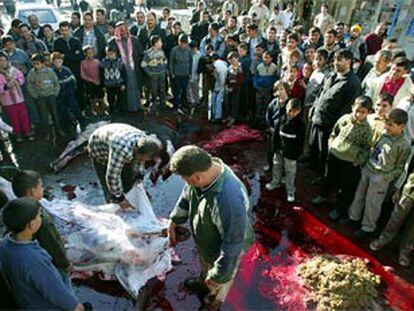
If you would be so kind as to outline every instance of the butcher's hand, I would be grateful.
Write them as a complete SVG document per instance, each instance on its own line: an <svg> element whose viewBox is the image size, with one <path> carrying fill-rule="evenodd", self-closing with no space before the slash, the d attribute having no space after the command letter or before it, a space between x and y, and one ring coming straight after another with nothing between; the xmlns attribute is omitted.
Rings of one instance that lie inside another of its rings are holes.
<svg viewBox="0 0 414 311"><path fill-rule="evenodd" d="M127 199L125 199L120 202L119 203L119 204L122 210L123 209L134 208Z"/></svg>
<svg viewBox="0 0 414 311"><path fill-rule="evenodd" d="M175 228L176 230L176 224L172 221L171 220L168 229L168 235L170 242L171 246L175 246L177 244L176 235Z"/></svg>
<svg viewBox="0 0 414 311"><path fill-rule="evenodd" d="M74 310L77 311L84 311L85 310L84 306L80 303L78 303L78 304L75 308Z"/></svg>

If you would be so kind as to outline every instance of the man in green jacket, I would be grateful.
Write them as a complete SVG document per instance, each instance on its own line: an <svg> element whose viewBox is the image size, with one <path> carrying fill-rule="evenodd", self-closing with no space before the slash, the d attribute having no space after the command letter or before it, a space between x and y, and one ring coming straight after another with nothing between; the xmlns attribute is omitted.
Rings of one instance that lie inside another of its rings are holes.
<svg viewBox="0 0 414 311"><path fill-rule="evenodd" d="M203 297L202 304L217 307L224 302L227 294L231 287L242 254L251 244L253 240L253 233L249 213L250 208L247 191L242 183L227 165L217 158L213 158L204 150L195 146L186 146L179 149L173 156L170 163L171 171L180 176L187 182L175 207L170 216L169 236L172 244L176 244L175 233L176 224L182 224L189 220L191 228L199 254L202 271L197 281L187 280L185 284L187 288L201 288L205 285L208 289L208 294Z"/></svg>

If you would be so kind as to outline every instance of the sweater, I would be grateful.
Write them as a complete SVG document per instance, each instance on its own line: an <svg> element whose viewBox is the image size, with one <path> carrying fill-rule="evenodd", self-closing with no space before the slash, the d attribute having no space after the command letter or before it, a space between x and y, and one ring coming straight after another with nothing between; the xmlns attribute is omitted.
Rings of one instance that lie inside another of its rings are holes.
<svg viewBox="0 0 414 311"><path fill-rule="evenodd" d="M346 114L337 121L331 133L329 140L329 152L341 160L358 165L364 165L368 159L370 151L372 139L372 132L367 120L366 119L361 122L357 122L352 114Z"/></svg>
<svg viewBox="0 0 414 311"><path fill-rule="evenodd" d="M260 63L256 68L255 73L253 79L253 84L256 89L260 89L262 88L267 89L272 88L277 79L277 66L273 63L268 64L270 65L263 64L265 63Z"/></svg>
<svg viewBox="0 0 414 311"><path fill-rule="evenodd" d="M100 73L101 79L105 87L118 87L126 84L126 73L125 66L120 58L112 60L106 57L107 58L103 59L100 67Z"/></svg>
<svg viewBox="0 0 414 311"><path fill-rule="evenodd" d="M43 310L69 309L74 310L78 303L78 300L63 281L56 268L52 263L50 255L41 247L37 241L19 242L8 236L0 243L0 256L1 268L6 274L11 283L20 306L22 309Z"/></svg>
<svg viewBox="0 0 414 311"><path fill-rule="evenodd" d="M191 49L187 47L183 49L178 46L175 46L171 51L169 67L170 73L173 76L189 76L191 75L192 63L192 54Z"/></svg>
<svg viewBox="0 0 414 311"><path fill-rule="evenodd" d="M100 64L99 60L95 59L89 60L90 59L86 59L82 61L81 62L81 67L80 65L81 73L80 71L81 77L84 81L92 83L96 85L100 85L101 84L100 75Z"/></svg>
<svg viewBox="0 0 414 311"><path fill-rule="evenodd" d="M381 137L378 142L372 150L371 154L366 166L371 172L386 175L389 179L391 181L399 177L403 170L405 164L410 152L410 143L403 134L396 137L393 137L385 133Z"/></svg>
<svg viewBox="0 0 414 311"><path fill-rule="evenodd" d="M58 96L60 89L59 81L55 73L50 67L44 67L40 69L32 68L29 73L27 77L27 87L30 94L34 99L41 97Z"/></svg>
<svg viewBox="0 0 414 311"><path fill-rule="evenodd" d="M143 60L142 60L141 64L142 68L146 74L150 77L156 77L165 74L167 71L167 59L163 50L161 49L149 48L144 54Z"/></svg>
<svg viewBox="0 0 414 311"><path fill-rule="evenodd" d="M211 269L207 273L207 277L218 283L226 283L231 279L237 267L237 263L243 250L247 250L253 240L253 234L250 216L250 209L248 195L245 187L232 170L219 159L214 158L213 162L222 164L223 170L214 183L202 190L187 184L186 185L179 199L169 218L176 224L182 224L189 220L193 236L201 259L211 265Z"/></svg>
<svg viewBox="0 0 414 311"><path fill-rule="evenodd" d="M16 68L12 66L7 69L7 76L17 81L19 85L12 88L9 88L6 75L0 73L0 102L2 106L8 106L25 102L25 99L22 92L20 86L23 86L25 81L23 73Z"/></svg>
<svg viewBox="0 0 414 311"><path fill-rule="evenodd" d="M74 94L76 89L76 79L75 77L69 68L65 66L61 66L61 68L58 68L54 67L53 69L58 78L60 86L60 91L59 96L66 96L72 94Z"/></svg>

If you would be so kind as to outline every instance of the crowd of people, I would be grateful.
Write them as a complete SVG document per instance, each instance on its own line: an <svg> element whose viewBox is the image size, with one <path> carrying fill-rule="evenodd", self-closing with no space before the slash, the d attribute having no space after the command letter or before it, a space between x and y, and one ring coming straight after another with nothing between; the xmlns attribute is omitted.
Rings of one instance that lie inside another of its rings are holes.
<svg viewBox="0 0 414 311"><path fill-rule="evenodd" d="M15 141L49 139L54 135L65 136L78 124L84 128L93 115L110 115L121 112L140 113L145 109L151 113L184 114L207 111L208 122L230 128L237 123L246 123L262 131L267 136L267 164L263 169L272 176L265 189L272 191L285 185L287 202L295 203L297 171L305 165L319 174L313 183L320 186L320 193L310 201L315 205L327 203L334 194L329 218L354 227L357 238L374 238L378 232L377 224L385 201L392 200L395 208L386 226L370 245L371 251L378 251L390 242L402 231L398 259L400 266L409 267L414 234L412 229L414 198L414 86L411 74L412 64L396 39L387 37L387 24L380 22L372 33L365 33L360 24L348 25L333 18L325 4L312 22L295 18L296 7L291 3L276 2L270 7L260 0L247 11L241 11L236 0L226 0L214 16L202 1L198 2L190 20L191 28L187 33L168 7L164 8L160 17L151 11L136 11L134 24L109 22L104 9L72 14L71 21L61 21L57 30L48 25L40 26L35 15L28 16L28 25L14 18L8 31L2 31L0 59L0 101L5 117L11 124ZM170 167L187 181L188 187L171 215L170 237L174 241L174 227L189 218L199 231L192 233L216 238L209 240L195 239L202 253L215 259L205 265L210 299L223 301L233 279L249 229L244 213L247 209L246 196L237 179L223 163L195 147L178 151ZM29 197L9 203L2 214L5 225L28 250L17 250L21 243L8 241L8 255L13 247L19 252L10 257L21 263L21 270L10 272L13 276L33 268L27 261L27 251L38 259L39 270L29 278L36 278L37 291L43 292L51 281L59 283L53 290L61 292L60 296L49 290L43 297L23 285L30 281L25 274L20 285L28 296L19 299L28 307L82 309L71 289L67 271L70 266L58 233L45 212L41 226L39 220L41 208L38 201L42 196L40 175L25 170L14 178L13 189L17 197ZM104 166L96 168L107 199L129 207L119 184L125 160L148 161L148 156L137 157L137 150L131 150L143 134L127 127L113 127L97 137L96 147L90 140L90 156ZM199 195L211 188L216 192L240 190L239 201L244 231L236 227L225 196L216 197L213 208L217 212L206 230L189 211L200 203ZM237 247L228 245L231 256L224 258L214 241L219 241L223 230L216 230L219 215L224 218ZM105 182L105 170L109 156L105 146L112 135L118 139L122 160L111 158L114 166ZM159 151L155 142L146 141L145 150L151 150L151 158ZM226 187L209 187L221 178L230 178ZM0 259L15 267L5 255ZM33 241L33 236L52 258ZM129 139L117 136L124 130Z"/></svg>

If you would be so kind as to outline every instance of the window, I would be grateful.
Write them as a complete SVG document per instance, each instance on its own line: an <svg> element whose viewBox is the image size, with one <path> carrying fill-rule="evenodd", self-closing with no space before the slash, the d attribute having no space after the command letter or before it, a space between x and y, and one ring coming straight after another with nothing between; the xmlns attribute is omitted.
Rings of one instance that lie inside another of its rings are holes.
<svg viewBox="0 0 414 311"><path fill-rule="evenodd" d="M39 21L39 24L43 24L50 23L48 24L57 23L57 20L54 13L51 9L31 9L29 10L23 10L19 12L19 17L18 17L22 22L27 23L28 21L28 16L32 15L33 14L37 16Z"/></svg>

